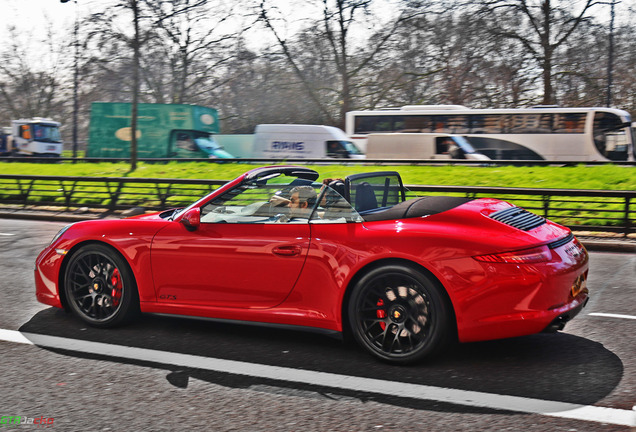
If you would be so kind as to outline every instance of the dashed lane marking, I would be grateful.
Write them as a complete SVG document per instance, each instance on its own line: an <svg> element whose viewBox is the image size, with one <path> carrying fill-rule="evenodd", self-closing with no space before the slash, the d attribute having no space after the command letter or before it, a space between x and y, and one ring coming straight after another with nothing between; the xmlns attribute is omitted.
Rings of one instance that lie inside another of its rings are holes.
<svg viewBox="0 0 636 432"><path fill-rule="evenodd" d="M113 357L214 371L217 372L312 385L317 386L421 400L443 402L451 404L542 415L554 417L636 427L636 411L553 401L454 389L320 372L207 357L74 339L2 329L0 329L0 340L4 341Z"/></svg>

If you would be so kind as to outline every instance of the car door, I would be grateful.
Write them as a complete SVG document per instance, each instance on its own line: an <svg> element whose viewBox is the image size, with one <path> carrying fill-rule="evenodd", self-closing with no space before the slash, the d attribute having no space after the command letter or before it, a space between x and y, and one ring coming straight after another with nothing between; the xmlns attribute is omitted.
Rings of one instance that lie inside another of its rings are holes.
<svg viewBox="0 0 636 432"><path fill-rule="evenodd" d="M164 302L205 306L248 307L272 307L282 302L292 289L301 271L309 245L309 228L307 224L250 224L202 223L198 230L190 232L181 224L175 222L158 233L152 244L152 260L153 274L158 300Z"/></svg>
<svg viewBox="0 0 636 432"><path fill-rule="evenodd" d="M297 218L290 220L280 217L287 209L269 203L268 198L277 189L264 185L241 186L226 193L224 198L215 200L201 207L201 224L196 230L190 231L182 223L174 222L158 232L152 243L151 256L153 277L158 302L202 306L251 308L269 308L280 304L291 291L302 270L310 240L310 227L307 219Z"/></svg>

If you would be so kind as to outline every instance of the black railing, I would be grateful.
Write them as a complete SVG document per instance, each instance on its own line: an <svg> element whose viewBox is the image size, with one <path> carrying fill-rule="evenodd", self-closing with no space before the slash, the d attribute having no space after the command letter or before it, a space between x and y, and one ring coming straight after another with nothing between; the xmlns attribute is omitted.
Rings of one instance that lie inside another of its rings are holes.
<svg viewBox="0 0 636 432"><path fill-rule="evenodd" d="M84 177L11 175L0 175L0 204L18 206L44 206L59 207L69 210L81 207L99 208L113 210L123 210L139 206L154 210L160 210L188 205L226 182L225 180L205 180L146 178ZM435 195L458 195L473 198L495 198L505 200L571 228L617 232L627 234L636 232L636 209L631 205L636 199L636 191L573 190L563 189L534 189L490 187L444 186L407 185L408 190L418 194Z"/></svg>

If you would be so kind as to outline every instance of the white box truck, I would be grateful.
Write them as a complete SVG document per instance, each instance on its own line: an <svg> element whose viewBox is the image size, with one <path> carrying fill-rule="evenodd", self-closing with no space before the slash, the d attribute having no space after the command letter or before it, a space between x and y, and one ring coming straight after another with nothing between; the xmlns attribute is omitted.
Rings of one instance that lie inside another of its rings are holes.
<svg viewBox="0 0 636 432"><path fill-rule="evenodd" d="M457 159L490 160L487 156L477 152L464 137L455 135L431 133L380 133L368 135L366 157L370 159Z"/></svg>
<svg viewBox="0 0 636 432"><path fill-rule="evenodd" d="M251 155L241 157L249 157L256 158L260 157L277 159L294 158L364 158L364 156L343 131L335 127L322 125L274 124L261 124L256 126Z"/></svg>

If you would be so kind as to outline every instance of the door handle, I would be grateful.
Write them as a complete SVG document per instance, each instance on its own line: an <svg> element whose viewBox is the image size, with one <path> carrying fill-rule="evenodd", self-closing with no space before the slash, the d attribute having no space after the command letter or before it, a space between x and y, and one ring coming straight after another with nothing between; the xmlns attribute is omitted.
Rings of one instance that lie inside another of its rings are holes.
<svg viewBox="0 0 636 432"><path fill-rule="evenodd" d="M300 246L294 245L289 245L285 246L278 246L273 249L273 253L280 256L295 256L300 254L302 250Z"/></svg>

